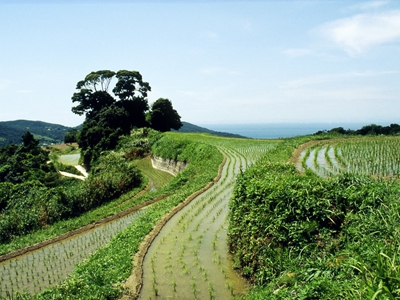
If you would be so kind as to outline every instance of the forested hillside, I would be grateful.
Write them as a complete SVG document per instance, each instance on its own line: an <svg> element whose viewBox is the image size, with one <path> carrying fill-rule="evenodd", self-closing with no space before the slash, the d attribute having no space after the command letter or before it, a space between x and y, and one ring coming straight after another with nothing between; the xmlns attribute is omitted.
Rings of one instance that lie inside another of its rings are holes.
<svg viewBox="0 0 400 300"><path fill-rule="evenodd" d="M58 144L64 142L64 137L67 132L73 129L80 128L81 125L72 128L58 124L47 123L42 121L20 120L13 121L6 121L0 122L0 147L6 146L12 143L15 144L22 144L21 137L25 131L31 132L34 136L36 140L38 140L40 145ZM186 122L182 122L182 126L177 132L188 132L207 133L219 136L232 137L243 137L239 135L228 133L215 131Z"/></svg>
<svg viewBox="0 0 400 300"><path fill-rule="evenodd" d="M34 136L36 140L38 140L40 145L45 145L61 143L64 141L64 134L73 128L57 124L53 124L40 121L20 120L16 120L14 121L6 121L0 122L0 147L6 146L12 143L17 144L22 144L21 136L27 131L31 132Z"/></svg>

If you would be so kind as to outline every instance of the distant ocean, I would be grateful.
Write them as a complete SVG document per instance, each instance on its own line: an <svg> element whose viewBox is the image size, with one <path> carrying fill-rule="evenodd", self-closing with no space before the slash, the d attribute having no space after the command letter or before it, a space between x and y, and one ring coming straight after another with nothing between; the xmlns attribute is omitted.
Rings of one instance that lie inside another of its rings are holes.
<svg viewBox="0 0 400 300"><path fill-rule="evenodd" d="M198 125L215 131L231 133L251 138L273 139L291 137L303 135L313 134L321 130L329 130L338 127L343 127L345 130L350 129L354 130L359 129L366 125L370 125L371 124L359 123L278 123L269 124L214 124ZM386 124L378 124L382 126Z"/></svg>

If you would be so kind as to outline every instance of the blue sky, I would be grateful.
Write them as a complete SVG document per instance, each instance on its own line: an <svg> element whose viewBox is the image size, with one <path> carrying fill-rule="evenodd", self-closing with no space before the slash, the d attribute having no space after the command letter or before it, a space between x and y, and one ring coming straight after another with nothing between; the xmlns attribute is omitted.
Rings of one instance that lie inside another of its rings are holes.
<svg viewBox="0 0 400 300"><path fill-rule="evenodd" d="M200 125L224 123L273 123L292 122L307 123L320 122L381 124L400 123L400 1L309 1L305 0L267 1L90 1L52 1L48 0L30 1L0 1L0 100L1 104L0 121L21 119L38 120L70 126L75 126L83 122L83 118L73 114L71 98L77 82L93 71L108 69L115 71L123 69L139 71L152 88L149 98L149 104L161 97L170 99L183 120Z"/></svg>

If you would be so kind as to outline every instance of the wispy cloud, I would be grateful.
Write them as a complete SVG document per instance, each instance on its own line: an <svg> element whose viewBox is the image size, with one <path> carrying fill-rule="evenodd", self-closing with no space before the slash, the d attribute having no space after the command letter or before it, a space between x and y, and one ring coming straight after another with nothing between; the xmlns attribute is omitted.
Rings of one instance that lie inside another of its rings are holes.
<svg viewBox="0 0 400 300"><path fill-rule="evenodd" d="M369 70L361 72L357 71L335 74L324 74L310 77L302 78L286 82L279 87L285 89L295 89L302 88L308 86L314 86L319 84L330 83L330 82L348 80L356 78L367 77L381 76L395 74L399 74L400 71L395 71L391 70L385 71L372 71Z"/></svg>
<svg viewBox="0 0 400 300"><path fill-rule="evenodd" d="M291 58L294 58L309 55L313 53L314 51L310 49L299 48L296 48L292 49L288 49L282 52L286 55Z"/></svg>
<svg viewBox="0 0 400 300"><path fill-rule="evenodd" d="M388 2L390 1L371 1L367 2L361 3L351 6L350 9L355 10L361 10L365 11L375 9L380 8L390 3Z"/></svg>
<svg viewBox="0 0 400 300"><path fill-rule="evenodd" d="M370 47L386 43L395 41L400 39L400 10L394 10L381 13L368 13L360 14L347 18L337 20L323 24L320 28L320 31L324 37L333 42L340 48L347 52L350 55L355 56L363 52Z"/></svg>

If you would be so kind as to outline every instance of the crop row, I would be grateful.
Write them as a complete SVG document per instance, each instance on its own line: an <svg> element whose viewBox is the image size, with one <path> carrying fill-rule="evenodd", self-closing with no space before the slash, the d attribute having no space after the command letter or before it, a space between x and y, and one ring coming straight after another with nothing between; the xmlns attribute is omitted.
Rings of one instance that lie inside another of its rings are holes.
<svg viewBox="0 0 400 300"><path fill-rule="evenodd" d="M52 244L37 251L31 252L25 255L8 260L0 264L0 296L12 295L17 291L33 294L37 293L50 286L56 285L65 280L70 273L72 273L76 265L88 258L91 254L109 242L117 233L122 231L138 217L145 210L141 210L125 217L95 228L82 234L74 236L59 243Z"/></svg>
<svg viewBox="0 0 400 300"><path fill-rule="evenodd" d="M219 233L224 222L223 213L226 213L227 207L225 199L227 198L232 187L230 175L240 162L239 158L234 160L230 154L226 153L227 159L220 182L194 200L167 223L150 248L144 262L144 282L141 297L145 299L158 296L167 297L200 298L221 296L225 298L230 294L229 289L225 287L226 283L218 263L221 264L223 253L216 252L223 240L221 237L215 240L215 235Z"/></svg>
<svg viewBox="0 0 400 300"><path fill-rule="evenodd" d="M308 148L301 153L297 167L301 171L309 170L323 177L325 177L333 174L346 173L364 174L388 178L398 179L400 175L400 155L397 153L400 146L400 139L396 137L386 137L384 138L378 137L373 139L369 138L367 139L341 140L337 141L333 140L329 140L328 142L318 143Z"/></svg>
<svg viewBox="0 0 400 300"><path fill-rule="evenodd" d="M305 175L300 176L293 165L287 162L292 151L307 140L298 138L286 141L276 148L280 153L272 151L256 164L238 176L231 204L229 231L230 250L234 253L234 260L245 276L258 285L245 299L400 299L400 270L397 258L399 250L399 201L400 189L397 182L375 180L369 176L352 174L345 147L353 147L353 156L367 157L366 151L374 152L376 157L392 157L388 161L395 160L395 150L398 145L398 138L388 139L386 143L381 139L376 139L376 143L369 140L340 140L316 141L314 145L305 150L297 165L297 169L306 168ZM340 174L336 176L326 176L335 173L335 165ZM371 169L365 169L364 173L371 173Z"/></svg>
<svg viewBox="0 0 400 300"><path fill-rule="evenodd" d="M142 299L162 297L163 298L228 299L245 290L245 283L232 269L232 263L228 257L227 238L227 225L228 205L236 176L240 171L245 169L273 146L273 144L261 144L250 141L246 144L240 139L236 143L231 140L218 140L203 137L200 141L215 144L226 158L226 163L222 171L221 179L210 189L195 199L168 222L152 244L146 256L144 263L144 281L141 295Z"/></svg>
<svg viewBox="0 0 400 300"><path fill-rule="evenodd" d="M31 294L39 292L50 286L56 285L64 281L68 275L72 273L76 265L82 262L98 249L109 242L117 233L126 229L128 225L136 220L136 218L146 210L142 210L119 219L70 238L59 243L50 245L42 248L38 251L31 252L25 255L8 260L0 264L0 296L11 295L16 291L27 292ZM150 159L147 159L138 167L149 176L149 180L158 188L164 186L170 181L173 176L167 173L156 170L151 167Z"/></svg>
<svg viewBox="0 0 400 300"><path fill-rule="evenodd" d="M73 272L68 275L67 279L56 286L48 288L42 292L33 296L28 294L23 295L21 299L107 299L114 298L123 293L122 284L128 277L132 268L131 258L138 248L141 241L163 215L191 194L205 185L215 176L223 156L212 147L204 146L188 145L190 151L186 153L190 165L186 170L175 177L169 185L158 191L140 197L132 202L139 203L161 195L170 194L172 195L150 206L141 212L134 221L129 224L127 228L116 235L106 244L90 255L85 260L75 267ZM121 199L117 202L123 207L133 205ZM200 154L202 158L201 163L196 161ZM115 211L113 206L110 211Z"/></svg>

